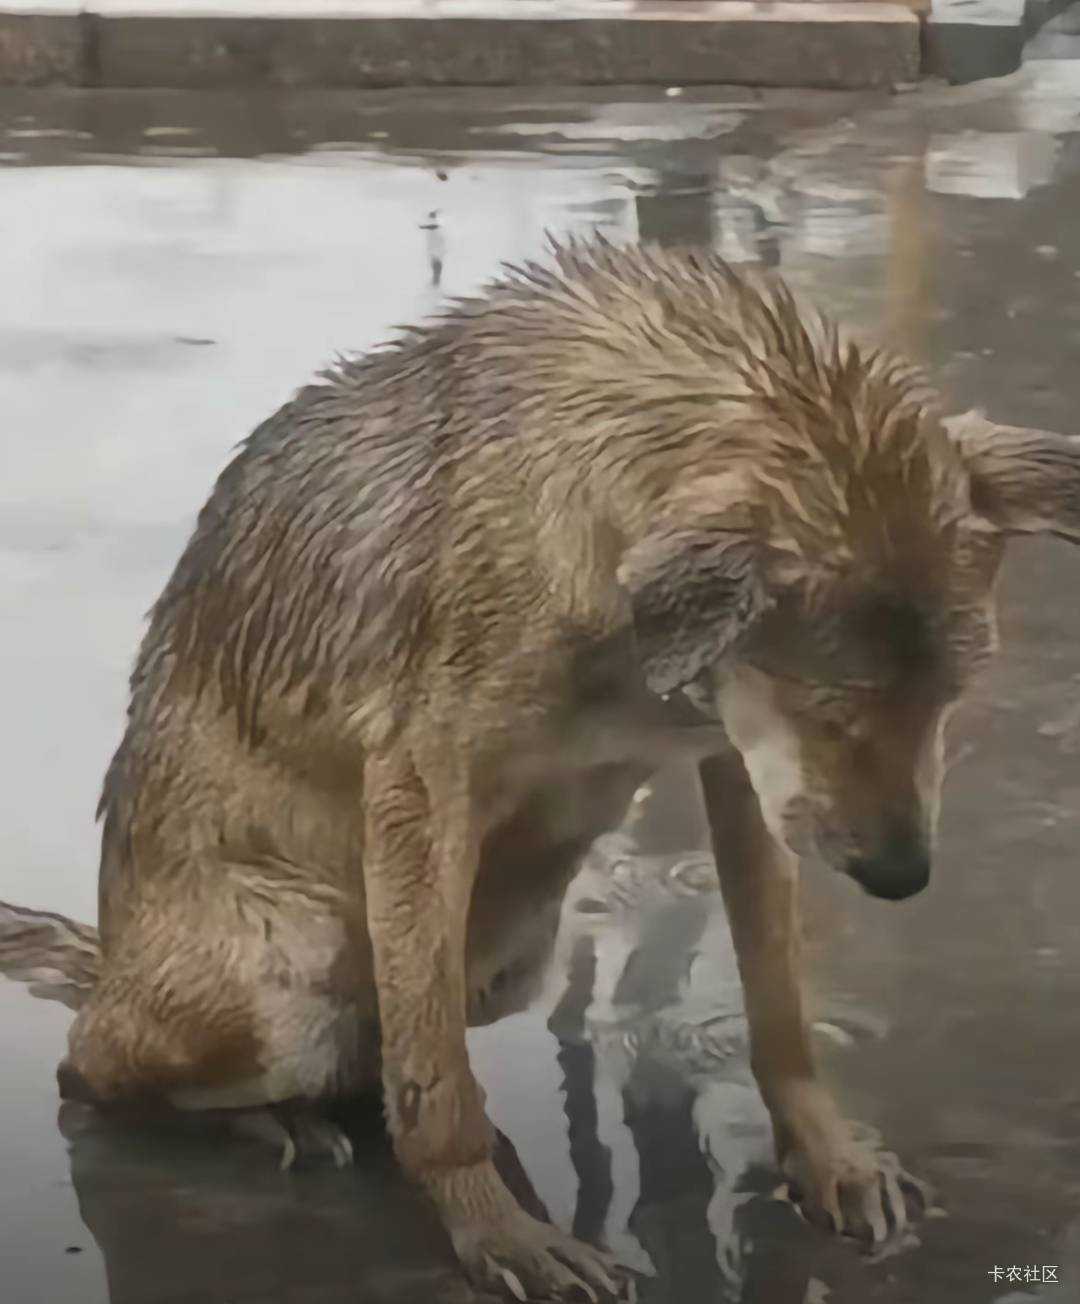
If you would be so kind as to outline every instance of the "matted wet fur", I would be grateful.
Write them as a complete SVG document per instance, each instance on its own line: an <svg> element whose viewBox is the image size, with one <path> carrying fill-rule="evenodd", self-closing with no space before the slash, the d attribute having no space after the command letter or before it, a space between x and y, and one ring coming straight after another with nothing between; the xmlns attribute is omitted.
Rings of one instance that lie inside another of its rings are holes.
<svg viewBox="0 0 1080 1304"><path fill-rule="evenodd" d="M820 859L885 899L908 896L926 884L941 781L941 735L949 707L994 646L993 583L1007 533L1045 531L1080 538L1080 454L1073 440L964 418L943 424L924 379L901 361L854 343L798 305L781 282L737 274L714 255L586 244L557 248L549 265L519 268L382 351L338 365L258 428L223 474L151 619L134 674L127 732L104 781L99 960L81 926L5 906L0 913L0 967L47 982L78 1006L62 1081L101 1102L153 1096L190 1110L272 1105L354 1093L380 1078L400 1162L430 1191L471 1277L525 1299L617 1292L612 1262L517 1207L491 1164L492 1135L465 1051L465 1027L516 1006L549 956L563 892L594 837L618 824L637 785L667 759L696 757L744 985L755 1074L774 1121L779 1159L810 1216L879 1240L906 1220L905 1179L892 1158L861 1149L814 1071L799 991L796 857Z"/></svg>

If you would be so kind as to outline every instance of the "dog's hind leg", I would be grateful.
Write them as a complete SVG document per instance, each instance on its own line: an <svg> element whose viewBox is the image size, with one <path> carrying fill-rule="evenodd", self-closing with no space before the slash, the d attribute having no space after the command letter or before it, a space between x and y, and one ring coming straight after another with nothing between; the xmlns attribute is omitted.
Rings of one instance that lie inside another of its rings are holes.
<svg viewBox="0 0 1080 1304"><path fill-rule="evenodd" d="M174 893L168 902L157 901L149 920L130 919L119 942L104 955L101 977L70 1031L70 1057L60 1074L63 1093L103 1104L151 1103L232 1120L238 1129L275 1143L287 1165L298 1152L325 1151L339 1164L348 1156L348 1142L312 1110L318 1103L362 1092L378 1081L378 1038L369 953L362 925L350 921L348 910L330 912L323 903L233 885L224 867L212 895Z"/></svg>

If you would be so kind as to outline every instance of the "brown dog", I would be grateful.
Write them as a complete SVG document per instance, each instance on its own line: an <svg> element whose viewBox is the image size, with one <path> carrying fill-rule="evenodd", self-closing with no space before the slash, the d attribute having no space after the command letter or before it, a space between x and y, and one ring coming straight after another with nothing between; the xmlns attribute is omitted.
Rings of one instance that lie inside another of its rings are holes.
<svg viewBox="0 0 1080 1304"><path fill-rule="evenodd" d="M464 1045L468 1022L490 1017L500 986L544 963L563 891L594 837L618 823L642 779L670 756L702 757L701 778L746 992L755 1073L774 1120L779 1156L811 1213L878 1238L906 1216L899 1176L886 1159L858 1148L814 1070L799 994L795 858L814 855L889 900L926 885L941 781L941 731L952 702L994 646L993 586L1007 533L1049 531L1080 540L1080 447L1062 437L995 427L973 416L945 426L919 376L893 358L860 348L798 308L782 284L742 278L713 256L593 246L557 250L554 267L519 269L396 345L327 374L260 427L222 476L153 615L134 674L127 732L104 781L99 940L66 921L7 908L2 965L82 999L62 1080L101 1101L151 1095L193 1109L319 1100L381 1081L400 1162L431 1192L469 1274L521 1297L569 1298L583 1285L613 1291L610 1261L518 1208L491 1164L492 1135Z"/></svg>

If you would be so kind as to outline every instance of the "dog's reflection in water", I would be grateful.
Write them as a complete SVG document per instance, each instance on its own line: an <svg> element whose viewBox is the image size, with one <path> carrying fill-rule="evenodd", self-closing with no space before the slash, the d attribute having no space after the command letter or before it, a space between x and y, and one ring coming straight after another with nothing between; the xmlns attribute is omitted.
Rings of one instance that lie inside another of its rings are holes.
<svg viewBox="0 0 1080 1304"><path fill-rule="evenodd" d="M238 1141L231 1129L191 1116L111 1117L81 1103L61 1106L60 1126L70 1144L71 1174L82 1218L104 1255L111 1304L256 1304L300 1304L470 1304L479 1298L465 1283L446 1237L424 1197L400 1176L386 1137L377 1100L344 1106L336 1118L352 1138L357 1164L340 1170L325 1162L300 1162L286 1174L268 1161L264 1146ZM536 1214L544 1212L508 1143L498 1147L501 1174L521 1200Z"/></svg>
<svg viewBox="0 0 1080 1304"><path fill-rule="evenodd" d="M558 1117L536 1133L537 1088L500 1101L499 1082L489 1083L494 1114L527 1143L564 1149L577 1186L569 1202L576 1237L610 1242L624 1260L641 1271L636 1290L641 1301L768 1300L770 1304L804 1304L811 1275L796 1255L776 1253L776 1242L799 1234L789 1209L767 1199L774 1184L769 1120L750 1073L736 967L711 860L700 848L693 808L679 813L685 779L642 804L629 828L598 843L568 896L547 997L526 1021L529 1055L558 1073ZM352 1140L356 1163L345 1169L305 1162L281 1174L260 1147L238 1143L226 1117L111 1117L77 1103L63 1106L60 1125L71 1144L72 1176L84 1220L105 1255L112 1304L221 1300L452 1304L477 1299L460 1278L450 1246L422 1196L399 1176L382 1126L380 1102L375 1098L343 1106L337 1117ZM501 1137L498 1167L520 1201L540 1216L546 1212L513 1145Z"/></svg>
<svg viewBox="0 0 1080 1304"><path fill-rule="evenodd" d="M644 792L628 828L597 843L567 899L558 955L569 978L548 1023L560 1042L572 1160L579 1179L575 1234L610 1240L624 1257L655 1272L656 1299L805 1300L809 1276L786 1256L755 1254L754 1248L790 1231L791 1211L768 1200L775 1185L770 1119L753 1081L736 964L691 775L666 775ZM607 1175L627 1140L632 1144L631 1192ZM615 1097L607 1125L588 1135L582 1120L600 1118L595 1101Z"/></svg>

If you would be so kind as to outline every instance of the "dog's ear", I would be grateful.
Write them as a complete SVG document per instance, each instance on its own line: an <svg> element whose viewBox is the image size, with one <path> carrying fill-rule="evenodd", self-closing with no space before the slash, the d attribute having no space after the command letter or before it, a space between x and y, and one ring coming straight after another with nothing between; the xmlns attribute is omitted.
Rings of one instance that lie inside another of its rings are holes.
<svg viewBox="0 0 1080 1304"><path fill-rule="evenodd" d="M1080 543L1080 439L1027 428L996 425L975 411L946 420L947 431L959 447L970 476L972 509L1005 534L1054 534L1074 543Z"/></svg>
<svg viewBox="0 0 1080 1304"><path fill-rule="evenodd" d="M626 553L618 570L618 579L629 595L639 655L649 689L658 694L668 694L695 680L704 669L719 660L770 604L760 566L761 548L753 536L743 531L674 525L659 527Z"/></svg>

